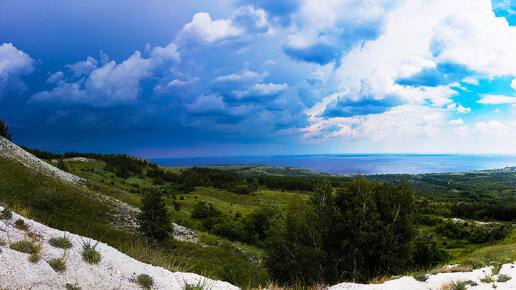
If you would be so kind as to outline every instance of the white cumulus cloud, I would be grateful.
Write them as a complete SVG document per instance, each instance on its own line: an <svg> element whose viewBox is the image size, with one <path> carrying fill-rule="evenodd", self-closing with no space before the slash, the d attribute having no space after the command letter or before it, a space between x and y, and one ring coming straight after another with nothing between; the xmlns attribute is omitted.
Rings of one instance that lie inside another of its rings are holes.
<svg viewBox="0 0 516 290"><path fill-rule="evenodd" d="M17 49L12 43L3 43L0 47L0 97L7 92L5 90L22 90L25 86L20 77L31 73L34 69L34 60L29 55L22 51Z"/></svg>
<svg viewBox="0 0 516 290"><path fill-rule="evenodd" d="M507 96L503 95L483 95L481 99L477 101L478 103L485 104L512 104L516 103L516 97Z"/></svg>

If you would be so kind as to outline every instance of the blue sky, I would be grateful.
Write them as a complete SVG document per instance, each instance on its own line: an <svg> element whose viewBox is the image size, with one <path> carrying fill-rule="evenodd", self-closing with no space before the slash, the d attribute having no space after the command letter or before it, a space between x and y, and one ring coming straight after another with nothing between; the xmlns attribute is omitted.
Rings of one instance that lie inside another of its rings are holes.
<svg viewBox="0 0 516 290"><path fill-rule="evenodd" d="M146 157L340 153L516 153L516 121L514 117L516 103L516 2L501 0L438 0L430 2L421 0L308 0L132 1L70 1L0 0L0 118L7 120L17 143L53 151L121 152Z"/></svg>

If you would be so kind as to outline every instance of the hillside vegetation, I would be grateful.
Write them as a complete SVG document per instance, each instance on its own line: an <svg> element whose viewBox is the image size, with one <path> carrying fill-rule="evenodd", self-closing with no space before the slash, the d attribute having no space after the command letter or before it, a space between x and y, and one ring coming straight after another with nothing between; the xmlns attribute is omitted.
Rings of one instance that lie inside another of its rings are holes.
<svg viewBox="0 0 516 290"><path fill-rule="evenodd" d="M295 286L335 283L345 281L371 281L379 277L418 272L433 272L446 263L459 263L465 270L514 261L516 257L515 206L516 174L512 171L495 171L458 174L392 175L355 177L320 174L305 170L259 166L230 166L175 168L164 168L150 162L125 155L107 155L76 153L56 154L25 148L49 163L84 179L83 185L64 183L33 171L11 159L0 157L0 202L52 227L91 237L106 243L139 260L174 270L191 271L230 282L243 288L264 286L270 283ZM160 241L144 236L136 229L115 223L120 211L115 203L106 203L100 196L123 202L138 208L142 207L142 197L153 189L161 193L170 221L196 231L199 242L193 243L171 238Z"/></svg>

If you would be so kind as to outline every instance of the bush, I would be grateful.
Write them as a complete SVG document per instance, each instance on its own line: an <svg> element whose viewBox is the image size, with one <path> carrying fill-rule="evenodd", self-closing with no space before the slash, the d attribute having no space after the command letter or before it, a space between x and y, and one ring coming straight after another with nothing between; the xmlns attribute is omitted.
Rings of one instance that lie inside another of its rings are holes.
<svg viewBox="0 0 516 290"><path fill-rule="evenodd" d="M91 244L91 240L87 242L83 242L83 247L82 256L84 261L91 264L98 264L101 260L101 256L99 252L94 249L98 246L98 242L94 245Z"/></svg>
<svg viewBox="0 0 516 290"><path fill-rule="evenodd" d="M202 219L213 218L221 216L221 212L215 208L214 208L212 204L206 204L206 202L197 202L194 207L194 208L191 213L191 217L195 219Z"/></svg>
<svg viewBox="0 0 516 290"><path fill-rule="evenodd" d="M41 258L39 254L40 253L32 253L32 255L31 253L28 259L30 261L28 262L35 263L39 262Z"/></svg>
<svg viewBox="0 0 516 290"><path fill-rule="evenodd" d="M429 232L423 232L418 235L415 239L413 243L412 251L411 255L413 264L419 267L426 267L436 265L447 260L449 256L447 252L439 246L436 238Z"/></svg>
<svg viewBox="0 0 516 290"><path fill-rule="evenodd" d="M6 242L4 240L0 239L0 246L5 246L6 244Z"/></svg>
<svg viewBox="0 0 516 290"><path fill-rule="evenodd" d="M173 204L174 206L175 211L180 211L181 208L181 204L178 202L174 200Z"/></svg>
<svg viewBox="0 0 516 290"><path fill-rule="evenodd" d="M504 274L500 274L499 276L498 274L497 282L506 282L512 279L512 277L508 275Z"/></svg>
<svg viewBox="0 0 516 290"><path fill-rule="evenodd" d="M23 240L24 241L20 241L10 244L10 248L17 251L25 253L30 254L29 258L27 259L32 263L37 263L40 259L39 253L41 249L40 245L36 245L34 242Z"/></svg>
<svg viewBox="0 0 516 290"><path fill-rule="evenodd" d="M15 222L15 227L22 230L26 230L28 229L28 225L26 225L23 219L17 219Z"/></svg>
<svg viewBox="0 0 516 290"><path fill-rule="evenodd" d="M69 238L64 235L63 236L63 237L52 238L49 240L49 244L54 247L58 248L67 249L71 248L73 245L69 239Z"/></svg>
<svg viewBox="0 0 516 290"><path fill-rule="evenodd" d="M136 283L140 285L142 288L147 289L151 289L154 283L154 281L152 277L150 275L146 274L141 274L137 276Z"/></svg>
<svg viewBox="0 0 516 290"><path fill-rule="evenodd" d="M445 285L440 289L445 290L466 290L467 284L467 282L462 282L454 281Z"/></svg>
<svg viewBox="0 0 516 290"><path fill-rule="evenodd" d="M40 247L33 242L24 240L23 241L19 241L11 244L10 247L12 249L21 252L29 254L39 253L40 249Z"/></svg>
<svg viewBox="0 0 516 290"><path fill-rule="evenodd" d="M58 272L62 272L66 271L66 265L63 259L59 258L54 258L56 259L51 259L48 263L54 270L54 271Z"/></svg>
<svg viewBox="0 0 516 290"><path fill-rule="evenodd" d="M414 274L413 278L418 281L420 282L424 282L428 280L429 276L428 274L423 273L419 273L415 275Z"/></svg>
<svg viewBox="0 0 516 290"><path fill-rule="evenodd" d="M1 213L3 214L0 217L1 218L6 219L8 220L12 218L12 213L9 209L5 208L4 208Z"/></svg>
<svg viewBox="0 0 516 290"><path fill-rule="evenodd" d="M80 287L76 284L67 283L65 286L66 289L69 290L81 290L81 287Z"/></svg>
<svg viewBox="0 0 516 290"><path fill-rule="evenodd" d="M486 283L490 283L495 282L490 275L485 275L485 277L480 279L481 282Z"/></svg>
<svg viewBox="0 0 516 290"><path fill-rule="evenodd" d="M192 284L192 285L185 283L185 285L184 290L204 290L205 288L204 283L200 283L202 282L200 281L195 285Z"/></svg>

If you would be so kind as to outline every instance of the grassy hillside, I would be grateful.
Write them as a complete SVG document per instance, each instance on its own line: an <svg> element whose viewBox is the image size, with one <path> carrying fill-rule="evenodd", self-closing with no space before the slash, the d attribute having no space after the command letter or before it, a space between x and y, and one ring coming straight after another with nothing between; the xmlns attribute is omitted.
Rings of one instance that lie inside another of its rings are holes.
<svg viewBox="0 0 516 290"><path fill-rule="evenodd" d="M106 173L97 174L105 177L104 183L90 182L89 188L62 182L37 173L11 160L0 156L0 203L7 206L28 217L54 228L68 231L102 241L141 261L166 268L175 271L190 271L202 274L209 277L223 280L243 286L265 284L268 279L267 273L260 265L255 263L252 251L244 251L243 248L219 238L207 235L201 239L209 240L209 246L204 246L194 243L176 241L160 244L141 235L118 230L111 225L110 207L106 203L99 199L91 188L95 188L116 198L130 202L135 205L139 204L139 195L122 190L128 188L126 183ZM87 164L80 163L76 168L80 171L81 168L100 168L102 164L95 161ZM94 174L83 172L82 177L91 177L95 181ZM143 184L148 181L142 180L137 181ZM69 168L75 168L72 163Z"/></svg>
<svg viewBox="0 0 516 290"><path fill-rule="evenodd" d="M198 170L190 168L164 168L144 161L130 172L121 171L116 162L128 163L132 162L130 157L110 157L90 155L88 161L52 162L51 157L45 160L56 166L65 166L67 171L86 180L85 186L64 183L32 171L11 160L0 157L0 203L8 205L14 209L50 226L100 240L137 259L173 270L192 271L212 278L224 280L243 287L254 287L265 284L271 279L261 262L265 245L260 237L251 241L213 227L213 223L220 223L230 229L247 225L266 210L274 216L281 214L286 204L297 197L307 201L312 194L313 185L328 177L335 190L347 186L351 180L349 176L326 175L307 170L261 166L225 166L207 167ZM512 226L514 219L511 207L515 205L516 175L513 171L487 171L461 174L390 175L367 176L369 180L377 182L398 182L404 178L415 190L416 204L416 228L418 232L431 232L449 255L446 262L479 266L516 260L516 227ZM170 241L159 243L138 234L119 230L113 222L113 206L98 198L98 194L119 200L136 207L140 207L142 194L151 187L159 188L164 194L171 221L198 231L202 245L188 242ZM194 218L193 214L202 202L213 207L214 218ZM487 208L507 210L509 219L499 220L485 212ZM500 236L492 236L493 229L505 226L504 231ZM450 218L463 218L467 224L448 222ZM491 223L477 224L475 219ZM456 208L464 205L474 208Z"/></svg>

